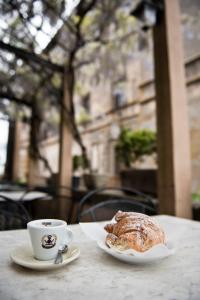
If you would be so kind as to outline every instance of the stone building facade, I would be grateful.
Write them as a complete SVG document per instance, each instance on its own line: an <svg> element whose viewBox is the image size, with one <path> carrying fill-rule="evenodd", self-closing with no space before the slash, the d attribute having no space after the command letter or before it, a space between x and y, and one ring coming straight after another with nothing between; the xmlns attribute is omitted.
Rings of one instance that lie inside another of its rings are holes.
<svg viewBox="0 0 200 300"><path fill-rule="evenodd" d="M82 136L89 152L89 156L91 159L93 169L100 173L109 174L111 175L116 174L117 168L117 163L115 159L115 148L116 140L114 131L115 131L118 125L136 130L146 128L151 129L156 131L156 125L155 112L156 108L154 82L153 79L142 81L135 84L134 79L130 76L127 84L127 88L132 87L132 96L131 91L127 91L126 96L126 101L122 106L116 107L113 103L113 96L111 90L106 89L108 94L97 92L98 97L95 101L92 97L91 104L95 111L95 103L101 103L104 110L98 117L98 115L82 129ZM193 191L197 192L200 188L200 123L199 119L200 113L200 56L196 56L186 61L186 81L188 104L188 115L190 127L191 145L191 150L193 185ZM130 63L128 67L133 71L129 73L135 75L135 73ZM105 104L101 102L101 97L104 97Z"/></svg>
<svg viewBox="0 0 200 300"><path fill-rule="evenodd" d="M118 162L116 161L115 150L116 141L119 127L127 127L135 130L147 128L156 131L156 125L155 112L156 108L154 84L153 78L143 81L140 79L145 77L142 71L141 64L138 60L127 63L127 80L123 90L120 90L117 95L113 93L111 86L108 80L102 81L91 89L88 112L90 115L90 121L80 126L82 137L91 161L92 169L99 174L104 174L112 176L117 174L118 170ZM192 58L187 60L185 65L186 75L186 81L188 104L188 115L190 127L191 145L192 173L192 191L197 193L200 189L200 54ZM58 172L58 166L59 144L58 136L53 136L43 141L40 146L55 173ZM21 165L19 177L23 179L26 175L28 166L27 161L27 134L22 137L20 152L20 165ZM40 165L40 174L37 181L41 182L41 179L49 176L42 163ZM73 150L73 154L80 154L80 149L74 142ZM76 99L77 108L81 108L82 99Z"/></svg>

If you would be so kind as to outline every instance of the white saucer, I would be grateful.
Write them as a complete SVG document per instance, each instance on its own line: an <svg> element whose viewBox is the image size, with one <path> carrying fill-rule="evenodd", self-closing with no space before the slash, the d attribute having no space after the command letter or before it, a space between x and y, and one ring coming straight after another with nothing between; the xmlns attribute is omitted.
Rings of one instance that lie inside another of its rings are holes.
<svg viewBox="0 0 200 300"><path fill-rule="evenodd" d="M48 270L59 268L64 266L71 262L79 257L80 253L80 249L76 246L74 245L70 246L67 252L68 253L63 254L63 262L59 264L54 264L54 260L45 261L41 261L34 258L33 256L33 252L31 246L27 245L23 245L14 249L10 254L11 260L17 264L27 268L43 271Z"/></svg>

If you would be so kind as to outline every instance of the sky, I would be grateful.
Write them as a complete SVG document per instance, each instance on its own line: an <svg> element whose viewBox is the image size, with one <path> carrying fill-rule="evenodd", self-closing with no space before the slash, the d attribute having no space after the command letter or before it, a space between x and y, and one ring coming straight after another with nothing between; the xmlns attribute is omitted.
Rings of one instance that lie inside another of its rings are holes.
<svg viewBox="0 0 200 300"><path fill-rule="evenodd" d="M48 19L49 18L44 19L40 30L35 29L40 26L42 21L41 15L39 13L41 9L41 3L38 1L34 2L34 4L37 11L38 9L38 14L35 15L27 25L30 32L34 37L38 45L35 49L35 52L39 54L43 51L54 36L61 27L63 25L63 21L62 20L58 20L56 24L51 25ZM80 0L65 0L66 4L65 9L62 14L62 16L65 20L68 16L70 16L75 7L79 4ZM8 29L9 23L6 19L0 19L0 28L4 30ZM7 42L6 39L3 41Z"/></svg>
<svg viewBox="0 0 200 300"><path fill-rule="evenodd" d="M36 40L40 46L41 50L42 50L46 47L53 37L61 27L63 25L63 21L59 20L58 21L56 25L52 26L50 24L48 21L49 20L44 20L42 27L42 31L38 31L36 36ZM80 0L65 0L66 4L65 10L62 15L63 18L66 18L71 15L72 12L75 7L79 4ZM35 19L35 24L37 27L39 23L40 25L40 20ZM40 50L38 49L39 51L37 52L40 52ZM48 34L51 33L50 35Z"/></svg>

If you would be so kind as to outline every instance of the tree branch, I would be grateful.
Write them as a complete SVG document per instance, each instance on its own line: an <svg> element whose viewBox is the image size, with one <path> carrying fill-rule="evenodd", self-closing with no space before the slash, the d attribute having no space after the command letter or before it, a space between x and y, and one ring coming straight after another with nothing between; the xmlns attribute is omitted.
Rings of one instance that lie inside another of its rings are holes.
<svg viewBox="0 0 200 300"><path fill-rule="evenodd" d="M46 60L35 54L21 48L5 43L2 41L0 41L0 49L13 53L19 58L20 58L25 61L32 61L52 70L63 73L64 69L63 67L53 63L48 60Z"/></svg>
<svg viewBox="0 0 200 300"><path fill-rule="evenodd" d="M92 59L88 60L82 61L74 65L74 69L76 70L82 67L83 66L90 64L94 62L94 59Z"/></svg>
<svg viewBox="0 0 200 300"><path fill-rule="evenodd" d="M31 103L24 99L20 98L18 98L11 93L7 92L1 92L0 90L0 99L1 97L0 101L3 101L1 100L6 99L12 102L14 102L18 104L22 105L22 104L30 108L32 105Z"/></svg>

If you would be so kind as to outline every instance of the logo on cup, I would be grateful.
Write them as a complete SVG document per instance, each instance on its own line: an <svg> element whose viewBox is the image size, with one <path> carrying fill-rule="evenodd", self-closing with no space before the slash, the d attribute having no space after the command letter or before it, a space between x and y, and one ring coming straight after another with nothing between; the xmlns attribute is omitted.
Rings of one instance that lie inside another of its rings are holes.
<svg viewBox="0 0 200 300"><path fill-rule="evenodd" d="M56 244L57 236L54 234L50 235L45 235L43 236L41 241L42 243L42 247L46 249L48 249L53 248Z"/></svg>

